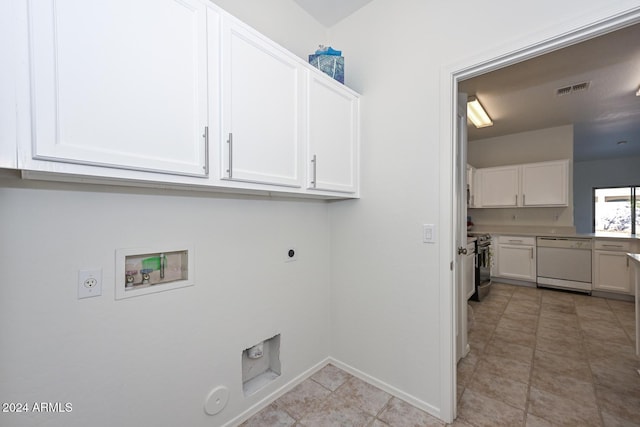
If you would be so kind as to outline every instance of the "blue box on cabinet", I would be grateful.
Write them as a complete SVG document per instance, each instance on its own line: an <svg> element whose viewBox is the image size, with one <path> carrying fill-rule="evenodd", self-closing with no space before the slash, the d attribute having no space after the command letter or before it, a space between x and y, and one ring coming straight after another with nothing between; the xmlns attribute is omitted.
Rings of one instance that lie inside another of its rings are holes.
<svg viewBox="0 0 640 427"><path fill-rule="evenodd" d="M309 63L322 71L339 82L344 84L344 57L342 56L319 54L311 54L309 57Z"/></svg>

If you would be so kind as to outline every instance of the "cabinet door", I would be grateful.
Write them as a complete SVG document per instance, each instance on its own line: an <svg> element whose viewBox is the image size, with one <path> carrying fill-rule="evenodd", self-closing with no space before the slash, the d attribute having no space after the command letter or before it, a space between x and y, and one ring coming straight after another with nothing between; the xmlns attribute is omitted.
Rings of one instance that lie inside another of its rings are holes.
<svg viewBox="0 0 640 427"><path fill-rule="evenodd" d="M206 67L206 20L204 4L195 0L158 0L83 2L68 0L32 0L29 4L31 43L33 142L32 158L56 161L184 175L207 176L205 131L207 106Z"/></svg>
<svg viewBox="0 0 640 427"><path fill-rule="evenodd" d="M482 207L514 207L518 205L519 183L519 166L510 166L508 167L482 168L479 176L481 189L480 189L482 197L481 202Z"/></svg>
<svg viewBox="0 0 640 427"><path fill-rule="evenodd" d="M631 272L628 256L623 252L616 252L595 250L593 253L594 258L593 285L594 289L606 291L620 292L629 294L633 293L632 289Z"/></svg>
<svg viewBox="0 0 640 427"><path fill-rule="evenodd" d="M290 54L250 29L240 22L229 17L225 20L222 37L223 53L222 63L223 131L223 140L221 158L222 178L226 179L297 187L301 186L300 166L302 162L300 146L302 128L301 119L302 80L300 64Z"/></svg>
<svg viewBox="0 0 640 427"><path fill-rule="evenodd" d="M559 161L530 164L526 164L522 166L522 206L568 206L568 161Z"/></svg>
<svg viewBox="0 0 640 427"><path fill-rule="evenodd" d="M467 203L469 208L474 208L479 207L477 194L478 190L476 184L476 169L468 164L467 166Z"/></svg>
<svg viewBox="0 0 640 427"><path fill-rule="evenodd" d="M534 246L518 245L507 245L501 244L498 251L499 257L497 261L497 272L496 276L529 281L536 281L536 256Z"/></svg>
<svg viewBox="0 0 640 427"><path fill-rule="evenodd" d="M468 255L465 258L465 285L466 299L468 300L474 294L475 290L475 264L476 256L475 252L474 245L470 246L467 246Z"/></svg>
<svg viewBox="0 0 640 427"><path fill-rule="evenodd" d="M308 97L308 126L307 130L309 163L310 168L308 189L346 192L356 192L357 188L358 166L357 161L358 157L359 119L359 99L349 91L340 86L313 72L309 72Z"/></svg>

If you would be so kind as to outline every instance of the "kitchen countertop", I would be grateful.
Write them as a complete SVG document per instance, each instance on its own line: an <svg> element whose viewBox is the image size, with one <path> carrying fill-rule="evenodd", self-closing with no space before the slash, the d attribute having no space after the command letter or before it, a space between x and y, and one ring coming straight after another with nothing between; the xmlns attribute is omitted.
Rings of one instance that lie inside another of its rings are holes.
<svg viewBox="0 0 640 427"><path fill-rule="evenodd" d="M474 235L480 234L505 235L543 237L571 237L584 238L613 239L640 240L640 235L622 235L615 233L600 232L592 233L576 233L573 227L548 228L546 227L516 227L494 226L479 226L472 229L468 233Z"/></svg>

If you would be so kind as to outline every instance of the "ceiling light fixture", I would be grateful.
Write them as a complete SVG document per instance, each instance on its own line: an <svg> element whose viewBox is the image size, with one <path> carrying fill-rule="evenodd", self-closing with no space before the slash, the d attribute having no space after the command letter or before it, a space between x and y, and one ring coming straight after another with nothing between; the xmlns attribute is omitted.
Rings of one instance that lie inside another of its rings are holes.
<svg viewBox="0 0 640 427"><path fill-rule="evenodd" d="M469 120L473 123L476 128L482 128L492 126L493 122L480 103L478 99L474 96L469 96L467 104L467 115Z"/></svg>

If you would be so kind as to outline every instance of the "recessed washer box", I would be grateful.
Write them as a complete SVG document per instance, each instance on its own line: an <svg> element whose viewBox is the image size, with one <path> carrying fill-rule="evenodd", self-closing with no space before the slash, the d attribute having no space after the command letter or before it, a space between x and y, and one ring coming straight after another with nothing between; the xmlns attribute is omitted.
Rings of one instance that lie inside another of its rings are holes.
<svg viewBox="0 0 640 427"><path fill-rule="evenodd" d="M179 245L167 247L153 247L122 249L116 249L116 284L115 295L116 299L121 299L180 288L194 285L194 252L191 245Z"/></svg>

